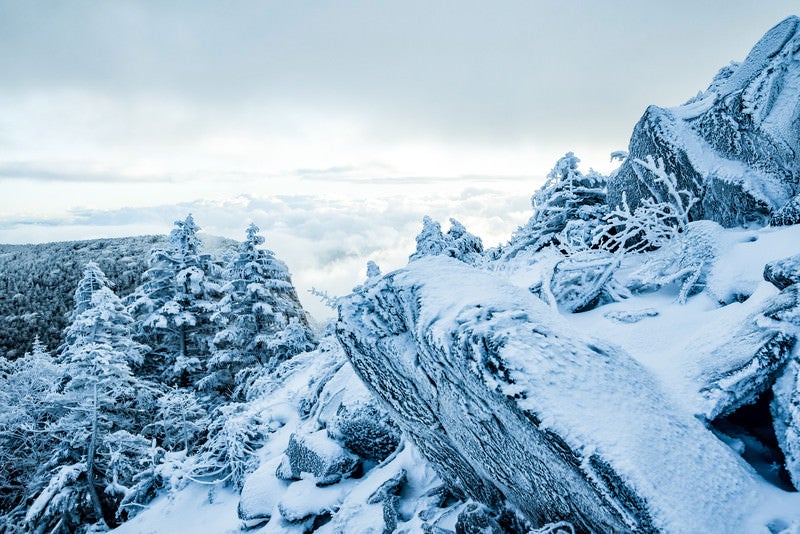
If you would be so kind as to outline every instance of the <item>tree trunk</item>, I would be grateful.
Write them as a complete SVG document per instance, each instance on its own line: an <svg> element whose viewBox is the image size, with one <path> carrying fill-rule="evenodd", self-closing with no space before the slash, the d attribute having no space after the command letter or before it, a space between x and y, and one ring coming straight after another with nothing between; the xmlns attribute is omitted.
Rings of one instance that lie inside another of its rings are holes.
<svg viewBox="0 0 800 534"><path fill-rule="evenodd" d="M98 493L95 486L94 467L96 449L98 434L98 419L99 415L98 408L98 401L97 384L94 384L93 391L92 427L87 456L87 480L90 497L95 513L101 523L106 523Z"/></svg>

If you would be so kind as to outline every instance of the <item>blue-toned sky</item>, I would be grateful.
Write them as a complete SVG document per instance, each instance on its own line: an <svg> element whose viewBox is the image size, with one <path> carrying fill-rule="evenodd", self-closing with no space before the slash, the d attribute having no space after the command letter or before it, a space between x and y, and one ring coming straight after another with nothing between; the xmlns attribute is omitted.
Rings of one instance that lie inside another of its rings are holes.
<svg viewBox="0 0 800 534"><path fill-rule="evenodd" d="M410 252L422 215L458 218L493 246L529 216L529 197L558 156L573 149L588 167L610 171L609 151L625 148L633 125L648 104L677 105L705 87L719 67L743 57L764 31L797 9L795 2L581 1L258 1L0 1L0 242L28 242L168 231L173 220L191 210L205 231L237 238L251 219L263 228L269 245L288 262L302 290L314 285L340 294L363 278L364 262L371 257L386 268L399 267Z"/></svg>

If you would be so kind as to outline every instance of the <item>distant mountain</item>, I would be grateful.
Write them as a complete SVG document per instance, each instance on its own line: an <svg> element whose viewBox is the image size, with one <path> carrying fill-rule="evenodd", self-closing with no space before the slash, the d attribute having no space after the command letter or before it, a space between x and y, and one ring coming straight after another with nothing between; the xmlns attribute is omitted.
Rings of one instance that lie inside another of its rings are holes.
<svg viewBox="0 0 800 534"><path fill-rule="evenodd" d="M707 89L681 106L675 108L649 107L635 127L629 144L629 155L617 172L610 177L608 185L609 205L621 204L623 193L632 208L651 195L651 190L664 194L663 187L654 184L637 161L648 156L662 159L667 171L677 176L679 186L693 191L701 200L692 209L692 219L711 219L727 227L757 222L796 223L800 214L795 198L800 189L800 91L800 19L793 15L775 26L757 43L744 61L726 66L719 71Z"/></svg>

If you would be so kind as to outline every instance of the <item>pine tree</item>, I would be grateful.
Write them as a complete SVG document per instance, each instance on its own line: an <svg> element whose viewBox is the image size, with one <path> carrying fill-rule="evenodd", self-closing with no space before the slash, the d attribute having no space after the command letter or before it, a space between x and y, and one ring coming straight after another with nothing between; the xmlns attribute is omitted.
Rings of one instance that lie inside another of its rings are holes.
<svg viewBox="0 0 800 534"><path fill-rule="evenodd" d="M224 295L215 318L222 326L213 341L214 351L208 365L209 372L202 382L203 387L215 389L231 396L236 385L242 385L250 371L270 368L302 351L313 349L316 344L315 336L309 327L306 315L300 304L287 268L270 250L259 248L265 242L256 225L252 224L246 229L246 238L240 245L238 253L229 260L224 273L226 282L223 288Z"/></svg>
<svg viewBox="0 0 800 534"><path fill-rule="evenodd" d="M213 255L200 253L200 241L196 234L199 230L190 214L183 221L177 221L169 237L170 248L151 250L149 268L144 275L145 281L129 299L131 310L140 322L142 338L153 347L153 368L149 371L169 383L184 386L193 385L201 376L208 355L215 330L211 317L220 296L219 270Z"/></svg>
<svg viewBox="0 0 800 534"><path fill-rule="evenodd" d="M568 247L576 245L576 238L580 239L585 247L589 246L596 227L600 224L605 213L606 178L592 170L584 175L578 169L579 158L569 151L564 157L560 158L547 176L547 181L532 197L533 215L527 224L516 230L511 243L505 253L511 255L525 248L538 251L548 246Z"/></svg>
<svg viewBox="0 0 800 534"><path fill-rule="evenodd" d="M113 474L109 463L115 432L134 430L138 424L136 406L138 390L142 385L133 375L130 365L140 363L146 347L132 340L132 319L120 301L108 286L106 277L96 264L89 262L75 292L75 308L61 348L60 360L64 370L63 386L54 401L60 408L62 415L49 429L62 440L50 463L55 474L27 513L28 526L52 528L61 522L62 528L73 529L78 525L63 525L64 520L86 522L91 518L100 525L113 525L116 507L110 487L119 485L118 477ZM76 506L68 511L63 506Z"/></svg>
<svg viewBox="0 0 800 534"><path fill-rule="evenodd" d="M451 217L450 222L451 226L446 234L442 233L440 224L426 215L423 219L423 228L416 238L417 247L415 253L410 256L409 260L411 261L428 256L446 255L467 263L475 264L483 254L483 246L480 238L468 232L462 223Z"/></svg>

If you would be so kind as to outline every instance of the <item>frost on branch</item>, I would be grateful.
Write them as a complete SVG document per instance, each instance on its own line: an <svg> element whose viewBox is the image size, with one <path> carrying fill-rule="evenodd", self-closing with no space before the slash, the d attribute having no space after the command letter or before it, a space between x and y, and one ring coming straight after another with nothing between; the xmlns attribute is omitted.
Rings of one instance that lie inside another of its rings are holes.
<svg viewBox="0 0 800 534"><path fill-rule="evenodd" d="M661 286L675 282L680 283L679 302L684 303L687 298L704 287L705 278L715 258L715 244L719 225L710 221L690 222L690 211L699 200L691 190L678 188L678 182L674 174L666 172L662 159L655 160L650 155L644 160L636 159L634 168L641 183L649 189L651 196L642 199L634 209L630 208L623 192L622 203L608 214L594 241L601 248L618 256L653 251L641 268L630 277L629 285L636 289L654 286Z"/></svg>

